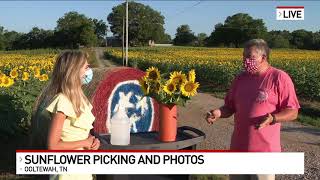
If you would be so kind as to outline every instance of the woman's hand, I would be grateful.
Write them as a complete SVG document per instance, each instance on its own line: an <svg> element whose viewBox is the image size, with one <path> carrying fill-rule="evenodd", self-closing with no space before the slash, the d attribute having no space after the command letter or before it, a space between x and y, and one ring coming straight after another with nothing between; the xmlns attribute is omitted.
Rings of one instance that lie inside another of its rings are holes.
<svg viewBox="0 0 320 180"><path fill-rule="evenodd" d="M98 150L100 146L100 140L97 138L95 138L91 147L92 150Z"/></svg>
<svg viewBox="0 0 320 180"><path fill-rule="evenodd" d="M91 135L90 134L88 138L84 140L84 144L83 145L85 149L91 149L92 144L93 145L95 138L95 137Z"/></svg>

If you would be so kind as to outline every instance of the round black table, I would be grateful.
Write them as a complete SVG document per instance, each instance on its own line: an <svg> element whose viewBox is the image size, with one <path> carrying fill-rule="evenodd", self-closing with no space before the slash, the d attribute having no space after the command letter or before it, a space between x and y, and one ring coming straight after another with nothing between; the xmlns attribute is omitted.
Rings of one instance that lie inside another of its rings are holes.
<svg viewBox="0 0 320 180"><path fill-rule="evenodd" d="M124 146L118 146L110 144L110 134L98 134L100 135L95 134L95 136L99 138L100 142L100 149L103 150L182 150L180 149L187 150L195 150L197 145L205 139L205 133L195 128L187 126L182 126L177 129L177 134L176 141L170 142L160 142L158 136L158 132L154 132L132 133L130 136L130 145ZM97 175L98 180L106 179L119 180L145 180L143 179L150 180L148 179L157 180L168 180L177 179L181 180L186 179L190 179L190 175Z"/></svg>
<svg viewBox="0 0 320 180"><path fill-rule="evenodd" d="M100 134L95 136L99 138L100 142L101 142L100 149L105 150L167 150L190 149L195 149L197 144L201 142L205 139L205 133L199 130L192 127L186 126L182 126L177 129L177 134L176 141L170 142L160 142L158 136L158 132L152 132L132 133L130 136L130 145L124 146L119 146L110 144L110 134Z"/></svg>

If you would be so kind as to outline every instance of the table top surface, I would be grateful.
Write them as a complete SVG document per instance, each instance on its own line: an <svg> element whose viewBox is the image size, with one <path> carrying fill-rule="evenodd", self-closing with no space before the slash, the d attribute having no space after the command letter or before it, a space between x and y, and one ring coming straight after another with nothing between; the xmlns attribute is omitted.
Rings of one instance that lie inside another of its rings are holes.
<svg viewBox="0 0 320 180"><path fill-rule="evenodd" d="M131 133L130 138L130 144L125 146L114 145L110 144L110 134L102 134L96 135L99 139L101 143L100 149L105 150L172 150L183 149L194 146L201 142L205 139L205 134L201 131L195 128L187 126L182 126L177 129L177 133L176 140L172 142L163 142L159 140L159 133L155 131L149 132Z"/></svg>

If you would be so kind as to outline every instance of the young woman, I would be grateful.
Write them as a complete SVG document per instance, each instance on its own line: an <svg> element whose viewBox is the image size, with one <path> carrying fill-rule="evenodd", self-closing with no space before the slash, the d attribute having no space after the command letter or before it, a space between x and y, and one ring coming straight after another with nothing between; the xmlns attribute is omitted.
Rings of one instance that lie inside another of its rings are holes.
<svg viewBox="0 0 320 180"><path fill-rule="evenodd" d="M99 148L100 144L99 140L93 136L90 135L89 131L93 128L92 124L95 118L91 112L92 106L82 91L82 85L91 81L92 77L92 72L87 61L88 55L80 51L65 51L58 56L52 73L52 76L46 91L46 95L53 97L49 102L47 108L45 109L51 113L51 122L49 128L47 146L49 150L82 150L86 149L91 150L96 150ZM57 176L50 176L50 179L92 179L92 175L59 175Z"/></svg>

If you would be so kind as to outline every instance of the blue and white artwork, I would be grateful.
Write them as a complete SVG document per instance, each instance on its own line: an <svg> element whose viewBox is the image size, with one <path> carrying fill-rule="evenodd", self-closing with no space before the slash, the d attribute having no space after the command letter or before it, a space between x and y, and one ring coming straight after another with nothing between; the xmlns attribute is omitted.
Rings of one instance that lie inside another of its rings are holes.
<svg viewBox="0 0 320 180"><path fill-rule="evenodd" d="M154 115L154 105L150 97L144 97L144 95L137 80L132 80L128 81L121 82L115 86L108 100L109 104L107 111L107 119L106 123L108 130L110 127L110 120L117 111L119 107L126 108L127 116L129 117L131 125L131 132L147 132L152 130Z"/></svg>

